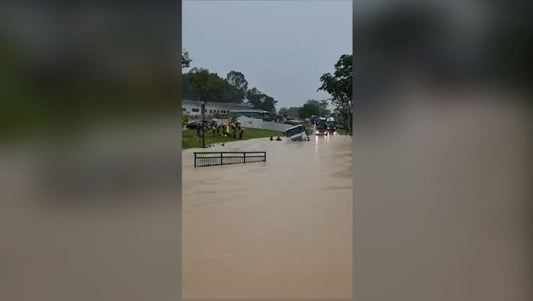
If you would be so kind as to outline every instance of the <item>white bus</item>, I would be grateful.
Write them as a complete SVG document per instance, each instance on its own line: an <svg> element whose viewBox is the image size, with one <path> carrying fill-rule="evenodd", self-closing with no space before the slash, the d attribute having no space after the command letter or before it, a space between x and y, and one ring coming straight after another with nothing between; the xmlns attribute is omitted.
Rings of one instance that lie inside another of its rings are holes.
<svg viewBox="0 0 533 301"><path fill-rule="evenodd" d="M292 141L309 141L309 137L306 132L305 128L301 125L297 125L297 126L292 127L285 130L285 136Z"/></svg>

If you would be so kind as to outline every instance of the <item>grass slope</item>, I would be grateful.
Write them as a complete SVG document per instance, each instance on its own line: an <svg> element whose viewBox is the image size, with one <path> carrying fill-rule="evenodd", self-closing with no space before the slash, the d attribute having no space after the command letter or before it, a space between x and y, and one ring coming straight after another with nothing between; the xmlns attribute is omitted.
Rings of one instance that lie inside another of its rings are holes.
<svg viewBox="0 0 533 301"><path fill-rule="evenodd" d="M202 148L202 138L196 136L196 130L182 129L182 149L195 148ZM243 140L251 139L256 138L263 138L272 136L276 137L279 136L283 136L281 132L269 130L260 129L246 128L244 133ZM239 141L238 136L235 140L231 137L225 137L217 136L213 137L211 131L205 133L205 142L206 146L216 143L224 143L234 141Z"/></svg>

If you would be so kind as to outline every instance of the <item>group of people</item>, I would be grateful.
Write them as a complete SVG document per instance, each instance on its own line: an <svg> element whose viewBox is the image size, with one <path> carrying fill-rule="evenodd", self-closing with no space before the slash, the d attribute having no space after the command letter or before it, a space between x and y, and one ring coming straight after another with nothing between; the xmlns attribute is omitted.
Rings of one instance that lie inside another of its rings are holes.
<svg viewBox="0 0 533 301"><path fill-rule="evenodd" d="M218 126L214 121L210 124L204 126L200 124L197 127L197 136L201 137L205 131L211 129L213 137L218 135L224 137L231 137L235 139L237 138L241 139L244 137L244 133L245 129L237 122L222 123Z"/></svg>
<svg viewBox="0 0 533 301"><path fill-rule="evenodd" d="M245 129L237 122L230 122L226 124L222 123L219 126L213 125L212 130L213 138L217 135L224 137L231 137L235 139L238 137L238 139L242 139L244 137L244 133Z"/></svg>

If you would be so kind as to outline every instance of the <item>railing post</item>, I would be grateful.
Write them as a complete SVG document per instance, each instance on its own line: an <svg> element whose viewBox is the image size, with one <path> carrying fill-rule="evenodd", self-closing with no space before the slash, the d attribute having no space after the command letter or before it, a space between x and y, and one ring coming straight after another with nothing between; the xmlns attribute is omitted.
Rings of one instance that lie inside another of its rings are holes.
<svg viewBox="0 0 533 301"><path fill-rule="evenodd" d="M196 163L196 159L197 155L195 151L194 156L194 165L195 169L197 165Z"/></svg>
<svg viewBox="0 0 533 301"><path fill-rule="evenodd" d="M243 155L244 161L243 163L246 163L246 152L243 152L244 156Z"/></svg>
<svg viewBox="0 0 533 301"><path fill-rule="evenodd" d="M220 165L223 165L223 152L221 152L220 155Z"/></svg>

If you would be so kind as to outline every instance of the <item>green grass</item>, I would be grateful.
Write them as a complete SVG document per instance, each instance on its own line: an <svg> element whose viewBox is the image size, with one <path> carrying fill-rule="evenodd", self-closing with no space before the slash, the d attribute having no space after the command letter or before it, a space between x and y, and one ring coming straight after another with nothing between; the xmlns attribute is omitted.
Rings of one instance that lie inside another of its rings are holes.
<svg viewBox="0 0 533 301"><path fill-rule="evenodd" d="M202 148L202 137L197 137L195 128L191 130L187 129L182 129L182 149L195 148ZM273 136L275 137L283 135L282 132L260 129L246 128L242 140L245 140L257 138L263 138ZM235 140L231 137L222 137L218 135L214 137L212 136L212 132L211 130L205 134L205 143L207 148L210 144L219 143L223 143L235 141L239 141L238 136Z"/></svg>

